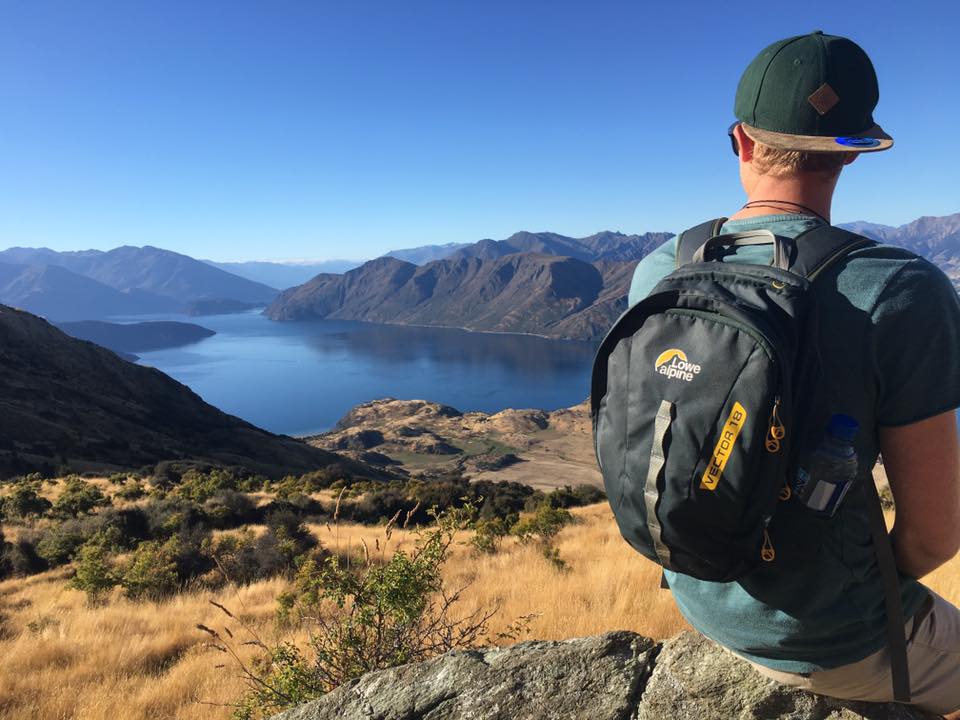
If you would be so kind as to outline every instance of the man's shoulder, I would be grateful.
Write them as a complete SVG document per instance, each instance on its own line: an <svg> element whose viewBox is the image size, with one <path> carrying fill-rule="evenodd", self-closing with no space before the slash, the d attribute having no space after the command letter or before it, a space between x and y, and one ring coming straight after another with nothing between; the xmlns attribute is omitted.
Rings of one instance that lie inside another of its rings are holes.
<svg viewBox="0 0 960 720"><path fill-rule="evenodd" d="M875 310L891 303L898 305L909 299L916 302L926 291L938 297L944 289L952 290L952 284L943 271L934 264L916 253L901 247L878 243L851 252L833 271L837 290L848 297L854 304L864 310Z"/></svg>

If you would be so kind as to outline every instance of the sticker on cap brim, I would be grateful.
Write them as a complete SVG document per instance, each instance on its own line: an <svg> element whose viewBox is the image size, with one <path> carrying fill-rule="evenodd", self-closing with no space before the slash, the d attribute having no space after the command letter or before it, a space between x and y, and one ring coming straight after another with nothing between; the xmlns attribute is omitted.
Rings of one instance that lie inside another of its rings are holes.
<svg viewBox="0 0 960 720"><path fill-rule="evenodd" d="M835 142L842 145L854 147L875 147L881 144L880 139L865 137L852 137L847 136L843 137L836 137Z"/></svg>

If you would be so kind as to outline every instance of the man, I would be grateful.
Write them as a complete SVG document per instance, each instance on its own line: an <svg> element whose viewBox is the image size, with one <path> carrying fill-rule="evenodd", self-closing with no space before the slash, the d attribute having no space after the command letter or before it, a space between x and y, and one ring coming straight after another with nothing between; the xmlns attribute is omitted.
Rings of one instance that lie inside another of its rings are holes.
<svg viewBox="0 0 960 720"><path fill-rule="evenodd" d="M897 508L892 538L901 581L913 705L960 720L960 611L917 581L953 557L960 547L960 467L955 410L960 403L960 302L948 279L934 265L904 250L880 245L856 250L828 270L815 286L820 309L818 339L826 389L834 407L859 419L861 430L854 441L861 466L872 466L881 452ZM799 563L767 563L734 583L714 583L667 571L666 576L680 610L694 627L778 681L830 696L867 701L892 701L890 657L886 642L884 595L867 517L866 496L851 491L833 519L799 511L779 534ZM830 222L831 200L842 169L864 153L888 149L894 143L871 118L879 96L874 68L864 51L850 40L817 32L780 41L765 49L744 72L735 97L736 122L729 131L748 202L723 225L722 234L763 228L791 239L813 226ZM676 237L639 263L630 289L630 305L635 304L675 267ZM773 254L769 245L737 248L737 262L769 263Z"/></svg>

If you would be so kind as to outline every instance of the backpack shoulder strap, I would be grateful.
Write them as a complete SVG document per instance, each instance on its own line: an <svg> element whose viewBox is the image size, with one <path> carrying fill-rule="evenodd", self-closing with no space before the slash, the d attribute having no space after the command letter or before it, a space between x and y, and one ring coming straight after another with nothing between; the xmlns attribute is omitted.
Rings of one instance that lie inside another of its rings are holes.
<svg viewBox="0 0 960 720"><path fill-rule="evenodd" d="M897 702L906 703L911 702L911 687L905 630L906 619L903 611L899 576L891 543L885 523L882 506L872 475L861 480L867 503L867 510L884 593L885 606L887 615L887 639L890 656L891 675L894 698Z"/></svg>
<svg viewBox="0 0 960 720"><path fill-rule="evenodd" d="M725 216L698 225L681 233L677 241L676 262L675 268L692 262L695 252L708 240L718 234L721 227L728 220Z"/></svg>
<svg viewBox="0 0 960 720"><path fill-rule="evenodd" d="M840 228L830 225L821 225L801 233L794 240L794 256L789 266L789 270L810 280L855 249L876 245L875 241Z"/></svg>

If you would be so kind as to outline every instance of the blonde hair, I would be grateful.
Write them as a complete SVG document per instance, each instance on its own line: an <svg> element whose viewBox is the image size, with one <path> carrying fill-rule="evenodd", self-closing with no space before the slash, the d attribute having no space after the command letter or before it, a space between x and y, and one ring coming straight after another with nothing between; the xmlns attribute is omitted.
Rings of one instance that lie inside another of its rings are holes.
<svg viewBox="0 0 960 720"><path fill-rule="evenodd" d="M849 153L843 152L814 152L778 149L755 141L752 158L752 166L758 174L781 178L804 173L820 173L832 178L839 174Z"/></svg>

